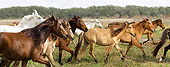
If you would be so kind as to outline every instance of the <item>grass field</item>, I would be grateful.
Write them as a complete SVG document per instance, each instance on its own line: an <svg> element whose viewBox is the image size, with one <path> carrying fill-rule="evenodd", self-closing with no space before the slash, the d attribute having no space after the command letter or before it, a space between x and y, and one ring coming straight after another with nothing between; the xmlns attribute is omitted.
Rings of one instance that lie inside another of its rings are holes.
<svg viewBox="0 0 170 67"><path fill-rule="evenodd" d="M105 65L104 60L106 56L106 46L100 46L96 45L94 49L94 54L96 57L99 63L95 63L92 57L88 52L89 48L89 45L87 48L82 58L82 61L80 62L72 60L71 62L67 63L64 61L70 57L70 53L69 53L65 51L63 52L62 61L64 64L62 67L169 67L170 65L170 54L169 50L167 53L167 57L162 63L158 63L158 59L163 55L163 48L170 43L170 42L168 39L166 43L160 50L158 53L157 58L152 57L151 51L152 52L156 45L154 45L150 42L149 42L144 45L142 45L144 48L146 55L146 59L144 60L142 56L143 54L141 50L135 46L133 45L127 54L125 60L125 62L122 62L119 51L116 50L116 48L113 48L110 54L108 63L106 64ZM156 42L159 42L160 39L164 30L159 27L156 30L155 34L154 32L154 39L156 39ZM53 53L53 57L55 61L56 67L60 67L62 65L59 65L58 61L59 57L58 54L59 56L58 48L55 48L55 51ZM27 67L44 67L44 65L39 63L33 62L30 60ZM126 43L119 43L119 45L121 49L123 52L124 53L126 49L128 44ZM166 28L170 28L170 26L168 21L163 22L165 23ZM72 43L69 46L70 48L74 50L74 46L75 47ZM140 38L145 39L146 39L146 35L144 35ZM102 23L103 26L107 26L108 23ZM76 36L75 42L77 43L78 36L77 38Z"/></svg>

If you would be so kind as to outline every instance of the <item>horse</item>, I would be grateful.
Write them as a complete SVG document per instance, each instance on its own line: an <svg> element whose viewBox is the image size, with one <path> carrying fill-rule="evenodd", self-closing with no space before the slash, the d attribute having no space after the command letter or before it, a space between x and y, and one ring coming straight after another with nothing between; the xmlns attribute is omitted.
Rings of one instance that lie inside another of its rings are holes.
<svg viewBox="0 0 170 67"><path fill-rule="evenodd" d="M107 55L105 61L105 63L107 63L109 54L113 47L117 47L115 48L118 49L120 52L122 60L125 60L123 59L124 57L120 48L118 45L119 42L121 37L125 34L125 32L129 33L135 37L136 35L134 32L132 25L127 22L125 22L123 23L125 24L120 27L115 28L103 29L95 28L91 28L86 32L84 34L84 45L82 49L80 54L79 61L81 61L81 58L84 52L88 45L90 45L90 47L89 54L93 57L95 62L98 63L98 62L93 53L93 51L95 44L97 44L101 46L109 46L109 48L107 50Z"/></svg>
<svg viewBox="0 0 170 67"><path fill-rule="evenodd" d="M22 67L26 67L27 65L28 60L32 59L33 62L37 62L45 64L48 66L51 66L49 62L43 58L42 59L41 54L43 50L43 45L47 38L50 34L51 33L53 33L58 36L64 39L66 39L68 35L68 34L63 27L59 21L58 23L58 19L52 15L52 16L47 19L43 22L36 26L32 28L25 29L20 32L16 33L2 32L0 34L0 54L2 54L6 59L15 61L22 60Z"/></svg>
<svg viewBox="0 0 170 67"><path fill-rule="evenodd" d="M168 28L164 30L161 40L154 50L152 52L153 56L156 57L159 50L165 43L167 38L167 34L168 35L170 40L170 28ZM164 48L164 52L163 56L159 59L159 61L163 61L166 57L166 54L167 52L170 48L170 44Z"/></svg>
<svg viewBox="0 0 170 67"><path fill-rule="evenodd" d="M165 29L165 27L161 19L157 19L157 20L152 21L152 23L156 30L157 26L159 26L163 29ZM147 34L147 36L148 40L144 41L143 44L149 41L151 37L151 39L154 44L153 37L153 32L148 30L144 30L146 31L142 34Z"/></svg>
<svg viewBox="0 0 170 67"><path fill-rule="evenodd" d="M100 28L104 28L103 27L99 20L95 19L91 20L89 22L85 22L85 26L86 25L88 29L93 28L96 26ZM82 31L80 29L76 29L75 34L77 36L79 36Z"/></svg>
<svg viewBox="0 0 170 67"><path fill-rule="evenodd" d="M66 50L66 51L71 53L71 57L69 59L68 58L66 62L67 62L71 61L74 54L74 51L69 48L68 46L70 42L70 38L72 41L74 38L73 34L71 34L73 30L74 30L76 29L72 29L72 31L69 30L69 26L72 26L70 27L74 26L74 28L78 28L83 30L85 32L88 30L86 26L82 20L81 17L80 17L76 15L73 15L75 16L71 19L70 19L69 23L68 23L64 20L61 21L62 24L66 31L71 35L68 36L70 37L64 40L63 38L59 37L55 36L57 35L51 34L49 35L51 36L49 36L44 44L43 53L40 55L43 55L44 58L47 57L52 65L55 66L54 60L53 59L52 52L53 52L55 47L59 47L59 64L63 65L63 63L61 63L62 51L65 50ZM15 62L13 66L18 66L19 64L19 62ZM71 23L73 25L68 24Z"/></svg>
<svg viewBox="0 0 170 67"><path fill-rule="evenodd" d="M129 43L129 44L124 55L125 57L127 53L128 52L132 45L134 45L142 50L144 59L145 59L146 55L143 48L138 42L140 38L146 29L151 31L154 32L155 31L155 27L153 25L149 20L150 19L145 18L144 17L142 21L138 23L132 22L132 25L134 29L135 34L136 32L136 37L131 36L129 33L125 33L120 39L120 42ZM109 24L107 28L115 28L115 27L120 25L123 23L114 23L118 25L114 26L116 25L112 26L114 24L112 23L110 24Z"/></svg>
<svg viewBox="0 0 170 67"><path fill-rule="evenodd" d="M2 25L0 25L0 32L19 32L23 30L24 29L31 28L39 24L45 20L40 16L36 10L33 10L35 11L31 14L33 15L27 15L23 17L21 22L16 26Z"/></svg>

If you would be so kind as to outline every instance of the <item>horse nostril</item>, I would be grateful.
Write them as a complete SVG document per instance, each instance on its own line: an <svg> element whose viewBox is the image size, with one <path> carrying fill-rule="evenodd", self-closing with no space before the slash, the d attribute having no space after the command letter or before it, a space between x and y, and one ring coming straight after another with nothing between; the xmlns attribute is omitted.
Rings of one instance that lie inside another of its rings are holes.
<svg viewBox="0 0 170 67"><path fill-rule="evenodd" d="M85 27L86 31L84 32L87 32L89 30L86 28Z"/></svg>

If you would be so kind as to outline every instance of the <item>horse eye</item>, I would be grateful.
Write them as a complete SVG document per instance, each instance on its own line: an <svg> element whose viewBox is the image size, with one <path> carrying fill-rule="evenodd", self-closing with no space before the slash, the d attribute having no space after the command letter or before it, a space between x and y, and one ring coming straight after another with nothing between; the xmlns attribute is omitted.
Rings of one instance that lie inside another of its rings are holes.
<svg viewBox="0 0 170 67"><path fill-rule="evenodd" d="M130 27L129 27L130 29L132 28Z"/></svg>
<svg viewBox="0 0 170 67"><path fill-rule="evenodd" d="M80 19L79 22L81 22Z"/></svg>
<svg viewBox="0 0 170 67"><path fill-rule="evenodd" d="M97 23L99 23L98 21Z"/></svg>

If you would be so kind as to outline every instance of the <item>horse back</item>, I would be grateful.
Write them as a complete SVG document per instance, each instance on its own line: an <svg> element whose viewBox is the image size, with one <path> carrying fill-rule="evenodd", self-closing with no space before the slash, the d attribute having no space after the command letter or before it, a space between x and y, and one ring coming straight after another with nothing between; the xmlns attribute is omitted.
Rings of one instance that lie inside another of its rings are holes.
<svg viewBox="0 0 170 67"><path fill-rule="evenodd" d="M31 49L33 42L29 39L31 38L26 37L24 34L20 33L7 33L3 32L1 33L0 34L0 53L4 55L7 59L15 60L19 60L24 59L29 57Z"/></svg>

